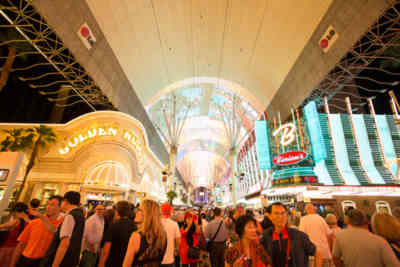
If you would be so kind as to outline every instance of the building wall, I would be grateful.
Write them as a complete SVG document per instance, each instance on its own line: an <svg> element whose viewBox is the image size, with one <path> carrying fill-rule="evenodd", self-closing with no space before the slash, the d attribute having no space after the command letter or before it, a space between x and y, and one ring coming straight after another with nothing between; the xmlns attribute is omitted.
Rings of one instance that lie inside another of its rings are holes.
<svg viewBox="0 0 400 267"><path fill-rule="evenodd" d="M74 55L113 104L119 110L136 118L142 123L145 128L148 135L150 147L162 162L168 163L168 153L155 128L149 118L132 85L127 78L118 61L88 6L86 1L65 1L39 0L32 2L33 5L47 21L63 41L65 45ZM94 46L89 51L84 45L76 33L81 25L86 22L88 24L97 40Z"/></svg>
<svg viewBox="0 0 400 267"><path fill-rule="evenodd" d="M92 113L84 115L66 124L48 125L56 132L57 138L57 142L48 146L45 150L41 151L35 166L29 176L27 185L24 191L27 200L31 195L39 192L41 187L36 184L55 184L56 193L62 194L69 189L74 188L74 191L82 185L91 168L105 161L112 161L120 163L129 171L129 175L132 177L131 184L132 188L139 187L142 180L143 170L151 170L151 175L149 176L152 181L158 179L163 165L156 155L150 149L144 127L134 118L120 112L106 111ZM113 127L117 130L115 135L98 135L92 138L86 138L88 136L88 129L101 129L99 128ZM0 129L30 128L38 125L30 124L0 124ZM70 147L69 153L61 153L59 149L63 149L70 142L74 142L74 146ZM86 133L85 140L79 143L71 140L75 140ZM124 137L126 132L130 132L132 139L128 140ZM22 170L18 178L21 180L24 172ZM125 190L125 188L121 188L118 190Z"/></svg>
<svg viewBox="0 0 400 267"><path fill-rule="evenodd" d="M335 201L336 199L336 204L339 214L343 214L341 205L342 201L346 200L350 200L355 202L356 204L356 208L361 210L366 213L365 214L369 215L373 215L376 211L376 209L375 202L380 200L387 201L392 209L398 206L400 206L400 199L399 197L377 196L334 196Z"/></svg>

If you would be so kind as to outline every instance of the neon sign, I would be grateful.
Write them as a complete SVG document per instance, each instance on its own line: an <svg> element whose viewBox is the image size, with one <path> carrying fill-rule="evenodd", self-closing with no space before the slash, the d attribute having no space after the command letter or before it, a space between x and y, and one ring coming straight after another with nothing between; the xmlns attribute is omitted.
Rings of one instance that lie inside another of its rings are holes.
<svg viewBox="0 0 400 267"><path fill-rule="evenodd" d="M308 157L308 154L304 152L300 151L294 151L290 152L287 152L279 155L273 159L273 163L276 165L290 165L294 164L299 163L304 160Z"/></svg>
<svg viewBox="0 0 400 267"><path fill-rule="evenodd" d="M278 135L279 133L283 131L282 135L281 133L281 138L280 142L282 146L287 146L294 142L296 137L295 133L296 131L296 127L294 123L287 123L282 125L278 128L279 129L274 130L273 135L274 137Z"/></svg>
<svg viewBox="0 0 400 267"><path fill-rule="evenodd" d="M96 137L104 137L106 136L113 137L117 136L120 130L112 127L104 128L106 127L100 127L98 128L90 128L87 132L79 134L69 139L64 147L59 149L59 153L62 155L68 154L72 149L83 143ZM124 139L133 145L136 151L141 152L142 148L138 141L140 139L134 134L128 130L122 130L122 138Z"/></svg>

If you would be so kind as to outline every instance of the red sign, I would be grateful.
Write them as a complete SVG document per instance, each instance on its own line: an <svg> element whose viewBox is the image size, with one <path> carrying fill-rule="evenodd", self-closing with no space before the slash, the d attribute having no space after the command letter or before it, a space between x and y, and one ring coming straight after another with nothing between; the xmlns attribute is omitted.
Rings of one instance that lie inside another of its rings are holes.
<svg viewBox="0 0 400 267"><path fill-rule="evenodd" d="M86 48L90 50L96 41L96 39L87 23L83 23L85 24L82 24L77 33L79 37L82 41Z"/></svg>
<svg viewBox="0 0 400 267"><path fill-rule="evenodd" d="M276 165L289 165L298 163L302 161L308 157L307 153L300 151L294 151L290 152L287 152L279 155L273 159L273 163Z"/></svg>
<svg viewBox="0 0 400 267"><path fill-rule="evenodd" d="M321 38L319 42L320 46L324 53L328 52L328 51L332 45L336 42L339 36L335 29L331 24Z"/></svg>

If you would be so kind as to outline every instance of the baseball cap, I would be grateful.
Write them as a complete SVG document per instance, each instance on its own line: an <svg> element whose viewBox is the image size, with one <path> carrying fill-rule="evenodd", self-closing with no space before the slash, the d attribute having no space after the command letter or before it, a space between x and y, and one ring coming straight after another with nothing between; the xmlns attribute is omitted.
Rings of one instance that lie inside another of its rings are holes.
<svg viewBox="0 0 400 267"><path fill-rule="evenodd" d="M170 215L171 213L172 208L170 204L168 203L164 203L163 205L162 203L161 210L162 214L165 215Z"/></svg>

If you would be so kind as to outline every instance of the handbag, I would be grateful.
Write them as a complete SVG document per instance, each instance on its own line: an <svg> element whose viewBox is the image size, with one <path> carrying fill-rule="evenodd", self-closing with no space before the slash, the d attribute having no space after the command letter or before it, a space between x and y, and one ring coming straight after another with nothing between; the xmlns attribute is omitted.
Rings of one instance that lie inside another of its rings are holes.
<svg viewBox="0 0 400 267"><path fill-rule="evenodd" d="M202 250L207 250L207 243L204 235L203 230L201 230L198 241L198 247Z"/></svg>
<svg viewBox="0 0 400 267"><path fill-rule="evenodd" d="M0 248L3 244L7 239L9 234L9 230L4 230L6 231L0 231Z"/></svg>
<svg viewBox="0 0 400 267"><path fill-rule="evenodd" d="M95 267L97 262L98 255L95 253L86 250L84 251L83 251L81 260L79 266L80 267Z"/></svg>
<svg viewBox="0 0 400 267"><path fill-rule="evenodd" d="M214 241L216 237L219 232L222 225L223 221L221 221L217 230L212 239L207 242L206 246L206 250L209 252L210 252L212 248L212 244Z"/></svg>
<svg viewBox="0 0 400 267"><path fill-rule="evenodd" d="M189 246L188 253L188 258L194 260L200 259L200 249L197 247Z"/></svg>

